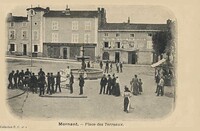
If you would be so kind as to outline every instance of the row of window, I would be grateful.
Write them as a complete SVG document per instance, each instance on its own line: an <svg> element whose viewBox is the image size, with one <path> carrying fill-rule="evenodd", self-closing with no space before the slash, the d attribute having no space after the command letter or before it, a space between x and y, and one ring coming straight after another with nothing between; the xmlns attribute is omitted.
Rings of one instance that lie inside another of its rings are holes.
<svg viewBox="0 0 200 131"><path fill-rule="evenodd" d="M39 35L38 30L33 30L32 33L32 40L38 40L39 39ZM14 30L9 30L9 38L10 40L15 39L16 39L16 31ZM25 39L24 40L28 39L28 31L26 30L22 30L21 33L21 39Z"/></svg>
<svg viewBox="0 0 200 131"><path fill-rule="evenodd" d="M134 36L135 38L135 34L131 33L130 35L129 33L129 37L133 38ZM104 33L104 36L107 37L109 36L109 33ZM115 36L118 37L120 36L120 33L116 33ZM150 33L148 33L148 36L152 36L152 34Z"/></svg>
<svg viewBox="0 0 200 131"><path fill-rule="evenodd" d="M114 48L124 48L124 44L120 42L115 42ZM152 41L147 41L147 45L146 48L148 49L152 49L153 48L152 45L153 47ZM112 44L108 42L104 42L104 48L112 48L111 45ZM137 48L139 46L136 44L132 45ZM129 47L132 46L131 44Z"/></svg>
<svg viewBox="0 0 200 131"><path fill-rule="evenodd" d="M17 49L16 48L16 44L11 43L9 49L9 51L16 51ZM33 45L32 51L34 52L38 52L38 45ZM23 48L23 52L24 51L26 50L27 52L27 49L24 49L24 47L28 48L26 47L28 46L24 46Z"/></svg>
<svg viewBox="0 0 200 131"><path fill-rule="evenodd" d="M59 30L59 25L58 21L52 21L52 30ZM79 22L77 21L72 21L72 30L78 30L79 28ZM85 21L85 30L91 30L91 21Z"/></svg>
<svg viewBox="0 0 200 131"><path fill-rule="evenodd" d="M10 22L9 27L14 27L15 25L15 23L14 22ZM26 27L27 26L27 22L22 22L21 25L22 23L22 27Z"/></svg>
<svg viewBox="0 0 200 131"><path fill-rule="evenodd" d="M75 33L73 33L71 37L71 42L74 43L79 43L79 34ZM59 42L59 37L58 33L52 33L52 42ZM90 43L91 42L91 38L90 34L84 34L84 43Z"/></svg>

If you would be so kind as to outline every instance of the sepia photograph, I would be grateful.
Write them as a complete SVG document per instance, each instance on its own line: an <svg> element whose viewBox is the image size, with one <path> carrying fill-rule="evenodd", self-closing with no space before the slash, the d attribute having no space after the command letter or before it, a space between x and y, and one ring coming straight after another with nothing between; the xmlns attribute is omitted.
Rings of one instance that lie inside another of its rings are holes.
<svg viewBox="0 0 200 131"><path fill-rule="evenodd" d="M61 7L47 7L40 5L27 5L28 8L20 8L14 9L8 15L6 20L7 28L7 49L6 54L8 85L7 92L7 102L12 113L18 117L22 118L43 118L50 119L54 118L77 119L114 120L155 119L163 119L172 113L175 107L176 69L176 20L174 15L170 11L158 6L80 6L74 6L66 5ZM24 16L20 15L24 12Z"/></svg>
<svg viewBox="0 0 200 131"><path fill-rule="evenodd" d="M194 127L198 125L199 109L197 102L199 95L197 75L198 68L198 51L194 51L198 42L198 25L193 18L199 10L194 1L182 3L177 1L173 2L132 2L128 1L124 3L119 1L103 3L104 2L95 3L88 0L84 3L67 1L53 2L23 2L23 0L18 3L6 2L2 4L1 31L1 64L2 83L0 103L2 103L0 109L0 129L11 130L57 129L80 128L113 128L126 129L135 127L157 127L161 128L166 127Z"/></svg>

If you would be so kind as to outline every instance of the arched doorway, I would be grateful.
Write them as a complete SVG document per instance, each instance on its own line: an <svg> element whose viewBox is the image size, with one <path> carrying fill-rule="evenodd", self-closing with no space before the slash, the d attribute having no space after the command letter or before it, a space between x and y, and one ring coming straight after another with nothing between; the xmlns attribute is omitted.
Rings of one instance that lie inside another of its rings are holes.
<svg viewBox="0 0 200 131"><path fill-rule="evenodd" d="M102 58L104 60L109 60L109 53L108 52L104 52Z"/></svg>

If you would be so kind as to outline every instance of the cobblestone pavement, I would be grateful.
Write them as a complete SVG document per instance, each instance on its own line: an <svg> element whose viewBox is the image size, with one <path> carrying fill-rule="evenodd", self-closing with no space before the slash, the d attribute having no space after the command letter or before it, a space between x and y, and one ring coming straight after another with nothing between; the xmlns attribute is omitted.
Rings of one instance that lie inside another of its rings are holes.
<svg viewBox="0 0 200 131"><path fill-rule="evenodd" d="M99 95L99 87L100 80L86 80L84 90L84 94L81 98L79 95L79 89L78 82L79 81L75 80L74 89L74 93L70 95L68 87L66 89L66 85L62 84L62 93L56 93L50 96L45 94L45 97L39 97L38 94L27 93L23 93L23 90L17 89L8 89L7 96L12 99L8 99L7 102L10 108L10 111L18 117L22 118L41 119L56 119L58 118L74 120L78 119L79 120L125 120L148 119L163 119L172 113L174 108L174 98L172 97L174 92L174 87L165 87L165 96L161 96L157 97L155 93L154 69L149 66L144 66L124 65L123 73L116 73L119 77L121 83L120 84L121 92L123 95L124 85L128 85L130 88L130 81L132 77L136 74L142 79L143 83L143 91L142 95L136 96L131 96L131 106L135 109L131 109L129 113L123 112L123 96L118 97L106 95ZM33 60L33 66L31 70L36 73L37 73L41 67L46 72L53 72L54 74L61 69L65 69L68 65L72 68L80 68L80 62L76 62L44 60ZM7 72L10 72L12 70L19 70L23 69L30 68L30 60L24 59L12 59L8 58L7 61ZM17 95L22 93L20 96L12 98L12 97ZM98 64L95 64L95 67L98 68Z"/></svg>

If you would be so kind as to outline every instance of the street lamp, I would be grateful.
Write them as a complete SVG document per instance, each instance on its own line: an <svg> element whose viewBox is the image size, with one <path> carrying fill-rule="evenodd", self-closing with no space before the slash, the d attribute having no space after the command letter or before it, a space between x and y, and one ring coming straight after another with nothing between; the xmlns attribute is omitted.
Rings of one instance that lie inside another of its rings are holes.
<svg viewBox="0 0 200 131"><path fill-rule="evenodd" d="M29 9L30 23L31 21L30 25L31 23L30 27L31 33L30 32L30 37L31 51L31 68L32 66L32 18L35 14L35 12L32 8L32 4L31 7L30 11Z"/></svg>

